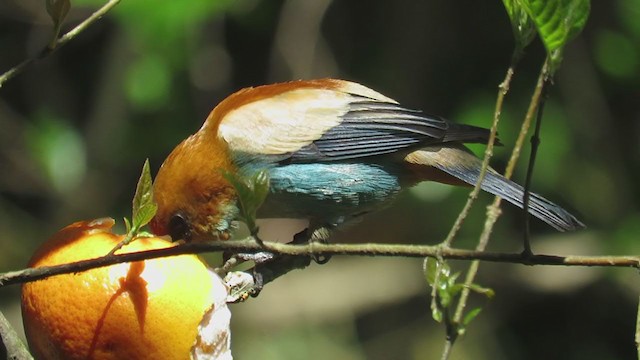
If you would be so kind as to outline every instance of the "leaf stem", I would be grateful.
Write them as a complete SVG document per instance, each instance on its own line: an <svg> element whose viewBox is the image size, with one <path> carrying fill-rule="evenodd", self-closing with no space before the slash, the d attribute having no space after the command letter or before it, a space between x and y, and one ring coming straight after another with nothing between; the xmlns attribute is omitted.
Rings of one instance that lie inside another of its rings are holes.
<svg viewBox="0 0 640 360"><path fill-rule="evenodd" d="M107 255L108 256L112 256L119 250L133 241L137 235L139 231L139 228L134 225L125 236L124 239L119 242Z"/></svg>

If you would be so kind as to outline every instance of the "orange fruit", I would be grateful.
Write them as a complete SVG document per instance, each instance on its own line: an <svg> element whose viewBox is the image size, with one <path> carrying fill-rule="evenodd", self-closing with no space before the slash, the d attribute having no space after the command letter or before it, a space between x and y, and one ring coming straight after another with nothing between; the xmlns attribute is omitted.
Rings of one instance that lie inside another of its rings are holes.
<svg viewBox="0 0 640 360"><path fill-rule="evenodd" d="M216 307L228 311L224 302L226 290L221 280L195 255L182 255L128 263L123 263L72 274L64 274L25 284L22 289L22 308L25 331L31 351L37 359L189 359L193 347L199 337L198 327L206 312ZM99 219L89 222L77 222L61 230L40 247L28 264L32 267L49 266L104 256L124 238L111 232L113 219ZM165 239L151 237L137 239L117 252L119 253L134 252L169 247L173 244ZM226 314L227 327L230 314Z"/></svg>

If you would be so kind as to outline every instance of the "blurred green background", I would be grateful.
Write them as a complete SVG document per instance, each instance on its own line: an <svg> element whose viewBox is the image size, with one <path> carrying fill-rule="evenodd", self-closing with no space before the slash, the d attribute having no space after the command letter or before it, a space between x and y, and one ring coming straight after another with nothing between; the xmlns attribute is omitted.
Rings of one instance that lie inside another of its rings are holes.
<svg viewBox="0 0 640 360"><path fill-rule="evenodd" d="M339 77L363 83L409 106L459 121L489 127L498 84L502 80L512 52L511 29L501 1L421 1L242 0L124 1L112 12L58 52L36 64L0 89L0 272L23 268L36 246L61 227L77 220L108 216L118 219L129 215L132 195L144 158L150 158L154 173L174 146L197 129L216 103L242 87L300 78ZM593 1L590 18L582 35L570 43L547 105L533 189L574 211L589 227L575 234L559 234L535 221L533 251L557 254L638 254L640 215L640 4L637 0ZM259 297L233 307L233 353L239 359L439 359L445 329L430 318L429 296L418 259L334 258L329 264L294 272L267 286ZM633 339L639 286L637 272L631 269L595 269L482 264L479 282L498 292L491 302L475 295L471 304L485 308L453 350L453 359L626 359L636 356ZM404 193L395 205L340 232L336 241L368 241L434 244L442 240L466 199L467 191L435 184L424 184ZM49 42L52 28L42 0L3 0L0 4L0 72L35 54ZM517 70L499 130L504 147L496 149L494 167L504 169L545 53L536 41ZM520 251L521 213L505 205L490 246L493 250ZM483 195L472 212L456 244L471 247L476 243L490 196ZM19 287L0 288L0 309L20 329ZM63 31L88 17L103 1L75 0ZM525 166L522 160L515 179L522 182ZM455 269L465 269L466 263L453 262Z"/></svg>

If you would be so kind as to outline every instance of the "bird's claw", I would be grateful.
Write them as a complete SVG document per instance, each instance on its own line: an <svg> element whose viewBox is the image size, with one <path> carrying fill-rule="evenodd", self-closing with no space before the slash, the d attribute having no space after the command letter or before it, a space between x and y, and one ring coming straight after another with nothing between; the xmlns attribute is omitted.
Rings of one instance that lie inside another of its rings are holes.
<svg viewBox="0 0 640 360"><path fill-rule="evenodd" d="M326 227L321 227L316 229L309 235L310 229L306 229L296 234L293 239L292 244L305 244L316 243L327 244L330 233L330 229ZM326 264L331 258L331 255L327 255L317 254L312 253L310 256L314 262L320 265Z"/></svg>
<svg viewBox="0 0 640 360"><path fill-rule="evenodd" d="M277 257L276 255L270 252L259 252L255 253L239 253L234 255L239 259L245 261L253 261L257 265L266 263L271 261Z"/></svg>

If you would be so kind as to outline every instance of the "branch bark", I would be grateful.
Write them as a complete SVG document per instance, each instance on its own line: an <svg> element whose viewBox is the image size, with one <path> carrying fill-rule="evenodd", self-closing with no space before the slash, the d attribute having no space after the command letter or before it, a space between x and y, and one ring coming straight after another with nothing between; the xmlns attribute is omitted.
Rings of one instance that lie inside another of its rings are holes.
<svg viewBox="0 0 640 360"><path fill-rule="evenodd" d="M261 246L252 237L242 240L220 241L180 244L173 247L118 255L108 255L103 257L50 267L30 268L0 274L0 287L43 279L51 276L68 273L74 273L124 262L129 262L162 257L220 251L250 253L267 251L277 255L304 256L303 257L328 255L403 257L440 257L446 259L471 260L532 265L570 266L627 267L640 269L640 256L577 256L571 255L565 256L537 254L530 256L524 256L520 253L491 252L456 248L444 248L440 246L384 244L314 244L296 245L268 242Z"/></svg>
<svg viewBox="0 0 640 360"><path fill-rule="evenodd" d="M4 358L12 360L33 360L33 358L27 349L24 343L22 342L1 311L0 313L0 356L4 354Z"/></svg>

